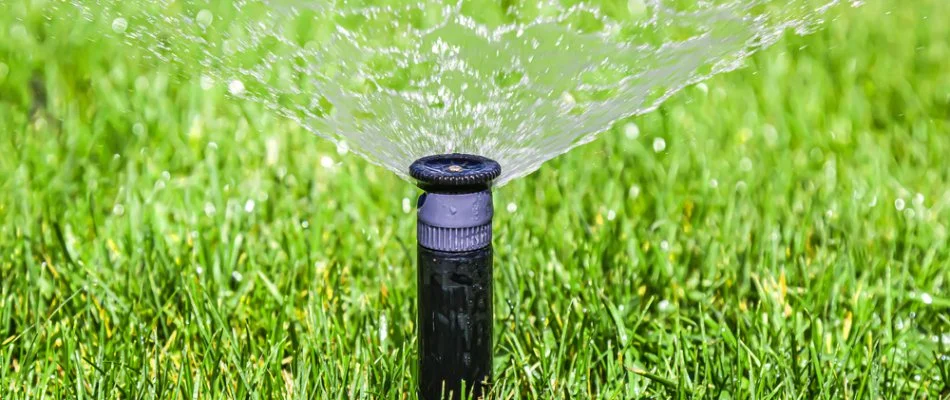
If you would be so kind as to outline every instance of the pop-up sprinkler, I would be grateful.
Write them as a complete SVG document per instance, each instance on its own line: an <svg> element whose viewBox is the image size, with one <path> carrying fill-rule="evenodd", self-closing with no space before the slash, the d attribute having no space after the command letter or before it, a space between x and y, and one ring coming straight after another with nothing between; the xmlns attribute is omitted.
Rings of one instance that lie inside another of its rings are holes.
<svg viewBox="0 0 950 400"><path fill-rule="evenodd" d="M426 192L419 197L417 206L418 292L419 389L420 399L461 399L463 390L468 398L482 398L489 389L492 355L492 226L493 208L490 188L492 180L501 174L500 164L488 158L464 154L447 154L421 158L410 165L410 175L418 181L418 186Z"/></svg>

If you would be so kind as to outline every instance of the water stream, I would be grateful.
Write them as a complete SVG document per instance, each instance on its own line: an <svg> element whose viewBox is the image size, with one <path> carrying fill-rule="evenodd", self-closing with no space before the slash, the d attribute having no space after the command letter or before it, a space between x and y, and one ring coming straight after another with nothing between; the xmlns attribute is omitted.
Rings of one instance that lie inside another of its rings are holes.
<svg viewBox="0 0 950 400"><path fill-rule="evenodd" d="M55 7L72 7L81 19L99 20L132 46L147 48L156 60L186 64L209 85L225 85L233 95L256 101L309 130L405 177L409 163L420 157L437 153L460 152L479 154L499 161L504 171L498 185L534 171L546 161L592 139L619 119L651 111L681 88L741 66L744 59L790 32L804 34L815 28L837 0L741 0L507 1L390 0L364 1L242 0L237 2L154 0L71 0Z"/></svg>

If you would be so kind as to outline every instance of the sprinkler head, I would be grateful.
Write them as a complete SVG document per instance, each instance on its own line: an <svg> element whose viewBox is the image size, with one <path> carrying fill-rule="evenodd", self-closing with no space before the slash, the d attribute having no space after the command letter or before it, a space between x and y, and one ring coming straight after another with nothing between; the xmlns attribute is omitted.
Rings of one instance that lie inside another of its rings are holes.
<svg viewBox="0 0 950 400"><path fill-rule="evenodd" d="M423 157L414 162L409 168L410 174L417 181L417 185L424 190L431 192L472 192L488 189L494 179L500 175L501 169L499 163L488 158L475 155L454 153Z"/></svg>
<svg viewBox="0 0 950 400"><path fill-rule="evenodd" d="M434 250L455 252L475 250L490 245L491 239L491 221L493 214L490 186L493 179L500 175L500 166L496 161L480 156L464 154L447 154L424 157L414 162L410 167L410 175L418 181L418 186L427 192L418 199L418 242L421 246Z"/></svg>
<svg viewBox="0 0 950 400"><path fill-rule="evenodd" d="M465 154L444 154L421 158L410 165L410 174L425 192L419 198L417 208L417 270L419 355L419 397L425 400L442 399L483 398L490 388L492 355L492 208L491 182L501 174L500 163L484 157Z"/></svg>

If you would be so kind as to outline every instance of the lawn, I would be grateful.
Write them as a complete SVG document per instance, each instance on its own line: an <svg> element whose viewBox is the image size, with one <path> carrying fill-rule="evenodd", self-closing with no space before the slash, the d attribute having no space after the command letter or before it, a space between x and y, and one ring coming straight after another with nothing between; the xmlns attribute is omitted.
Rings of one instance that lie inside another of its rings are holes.
<svg viewBox="0 0 950 400"><path fill-rule="evenodd" d="M934 399L950 397L950 53L950 3L943 0L874 1L857 8L843 7L812 36L790 36L748 60L746 67L684 90L655 112L622 122L593 142L545 164L539 171L495 191L495 398ZM414 398L415 334L414 199L419 189L252 103L229 96L226 87L203 88L199 79L183 75L176 64L134 62L121 43L89 39L102 30L90 23L43 19L43 1L0 0L0 398Z"/></svg>

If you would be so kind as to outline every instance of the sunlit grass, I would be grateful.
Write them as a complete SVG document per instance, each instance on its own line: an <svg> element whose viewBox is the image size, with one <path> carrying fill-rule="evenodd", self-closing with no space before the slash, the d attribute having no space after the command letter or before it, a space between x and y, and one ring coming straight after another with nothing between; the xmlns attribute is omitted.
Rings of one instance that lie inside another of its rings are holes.
<svg viewBox="0 0 950 400"><path fill-rule="evenodd" d="M790 37L750 60L747 68L684 91L658 111L629 122L496 192L495 371L497 398L938 398L950 394L950 250L947 246L950 223L950 25L943 23L950 10L945 1L927 0L900 5L875 2L843 11L813 36ZM83 40L98 30L41 18L38 2L0 2L0 32L0 368L0 398L276 398L414 398L415 333L414 214L403 205L418 195L414 187L256 106L230 97L226 81L202 89L201 78L182 74L172 66L128 61L120 43Z"/></svg>

